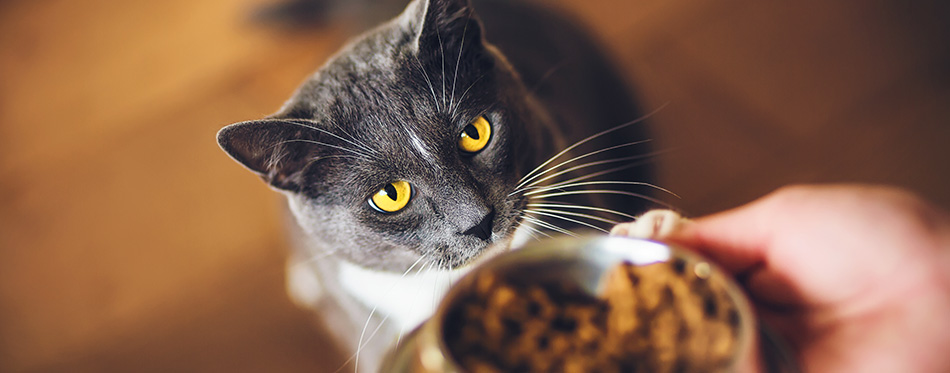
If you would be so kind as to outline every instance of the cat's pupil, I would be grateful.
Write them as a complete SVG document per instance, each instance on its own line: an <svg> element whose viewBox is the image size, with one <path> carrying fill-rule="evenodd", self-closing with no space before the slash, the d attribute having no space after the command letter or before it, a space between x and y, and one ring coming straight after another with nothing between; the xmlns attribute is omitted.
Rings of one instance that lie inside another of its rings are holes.
<svg viewBox="0 0 950 373"><path fill-rule="evenodd" d="M397 197L398 197L396 189L392 184L389 184L384 187L384 191L386 192L386 195L394 201L397 201Z"/></svg>
<svg viewBox="0 0 950 373"><path fill-rule="evenodd" d="M475 140L479 140L480 137L478 131L473 125L469 124L463 130L467 136Z"/></svg>

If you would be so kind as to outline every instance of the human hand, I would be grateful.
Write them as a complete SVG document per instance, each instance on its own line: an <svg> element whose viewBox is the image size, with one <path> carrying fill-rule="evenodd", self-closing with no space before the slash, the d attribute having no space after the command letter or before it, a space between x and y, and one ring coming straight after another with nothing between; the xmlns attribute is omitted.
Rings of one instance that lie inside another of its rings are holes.
<svg viewBox="0 0 950 373"><path fill-rule="evenodd" d="M772 327L790 343L805 371L824 372L950 372L950 217L904 191L874 186L835 186L801 186L784 188L746 206L681 224L663 239L696 249L735 275L748 292L762 321Z"/></svg>

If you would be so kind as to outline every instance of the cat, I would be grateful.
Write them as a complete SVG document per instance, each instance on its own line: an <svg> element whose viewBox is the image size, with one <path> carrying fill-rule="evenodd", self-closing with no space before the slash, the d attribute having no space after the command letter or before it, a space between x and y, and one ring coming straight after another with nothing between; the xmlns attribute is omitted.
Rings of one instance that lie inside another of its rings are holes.
<svg viewBox="0 0 950 373"><path fill-rule="evenodd" d="M529 1L488 0L413 0L399 16L353 39L301 85L278 112L266 118L228 125L217 133L221 149L287 197L296 242L288 264L288 287L294 301L316 310L325 325L357 356L359 371L376 371L387 348L428 316L452 281L483 259L512 248L525 240L580 231L631 219L652 205L649 136L624 80L588 35L562 14Z"/></svg>

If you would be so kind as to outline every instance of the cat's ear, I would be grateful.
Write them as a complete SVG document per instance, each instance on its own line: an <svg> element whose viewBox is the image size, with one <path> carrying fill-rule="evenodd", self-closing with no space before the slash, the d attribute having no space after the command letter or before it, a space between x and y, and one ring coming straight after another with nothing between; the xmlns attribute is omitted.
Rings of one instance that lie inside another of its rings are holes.
<svg viewBox="0 0 950 373"><path fill-rule="evenodd" d="M447 53L454 51L476 50L481 48L483 41L482 27L468 0L415 0L407 8L403 15L415 37L417 47L420 52L432 52Z"/></svg>
<svg viewBox="0 0 950 373"><path fill-rule="evenodd" d="M263 119L232 124L221 129L217 135L218 144L231 157L258 175L275 188L291 191L300 191L303 185L305 171L311 160L318 156L322 148L314 143L319 141L320 132L307 123L276 119Z"/></svg>

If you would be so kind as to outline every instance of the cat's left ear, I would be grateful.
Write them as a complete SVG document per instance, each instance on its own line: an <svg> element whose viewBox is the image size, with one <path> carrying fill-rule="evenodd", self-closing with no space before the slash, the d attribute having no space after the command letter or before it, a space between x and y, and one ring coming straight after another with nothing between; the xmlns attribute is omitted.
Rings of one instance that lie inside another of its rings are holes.
<svg viewBox="0 0 950 373"><path fill-rule="evenodd" d="M272 186L278 189L292 191L300 191L306 181L307 168L312 165L312 160L319 156L324 150L322 146L322 132L309 123L290 120L272 119L262 119L232 124L221 129L217 135L219 146L234 159L258 175Z"/></svg>
<svg viewBox="0 0 950 373"><path fill-rule="evenodd" d="M483 45L483 36L481 24L468 0L415 0L407 8L403 16L416 38L416 44L420 53L450 53L480 51Z"/></svg>

